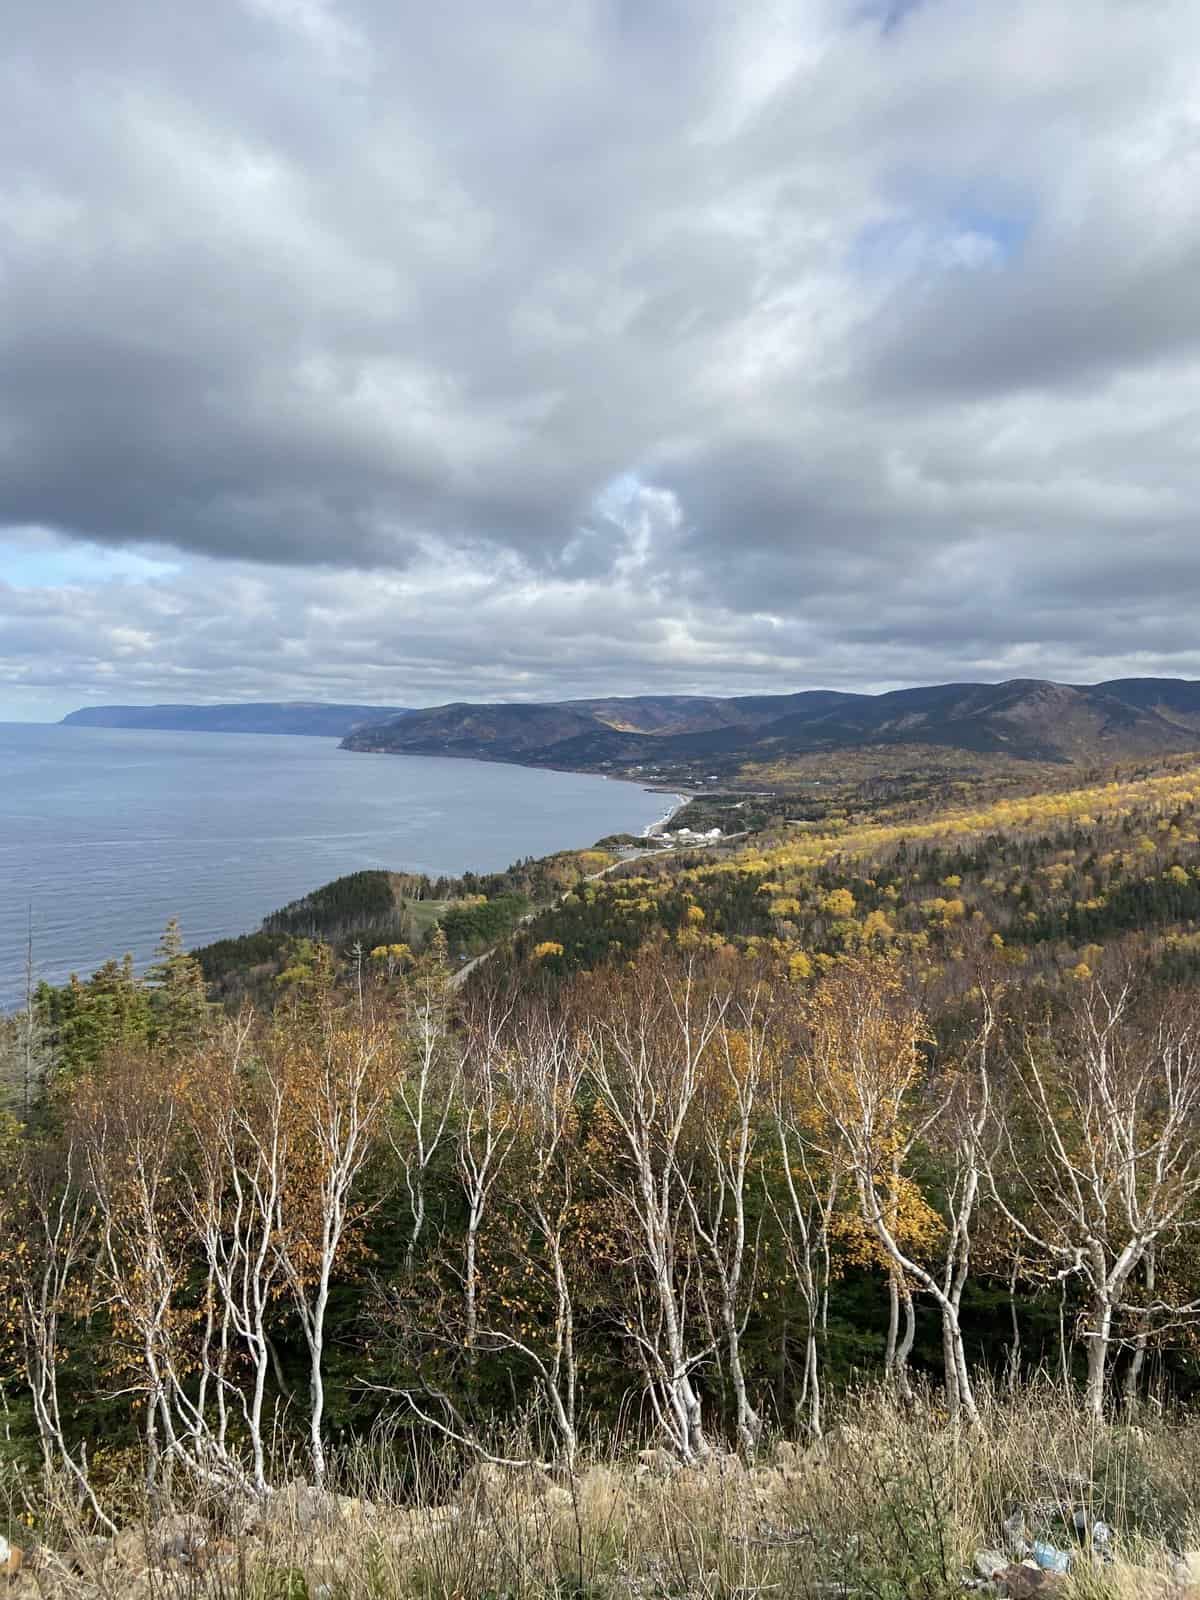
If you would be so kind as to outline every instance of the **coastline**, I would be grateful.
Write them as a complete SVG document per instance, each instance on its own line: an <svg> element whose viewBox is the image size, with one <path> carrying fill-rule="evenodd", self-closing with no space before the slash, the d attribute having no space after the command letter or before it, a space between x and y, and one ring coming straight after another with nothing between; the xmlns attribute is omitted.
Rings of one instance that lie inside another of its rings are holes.
<svg viewBox="0 0 1200 1600"><path fill-rule="evenodd" d="M648 839L658 837L678 813L684 809L692 800L695 796L677 791L674 796L674 803L663 816L647 825L642 831L642 837Z"/></svg>
<svg viewBox="0 0 1200 1600"><path fill-rule="evenodd" d="M11 893L0 897L0 1017L22 1010L26 905L34 903L37 974L57 988L75 971L85 980L108 959L131 949L139 972L152 963L167 919L178 917L189 949L254 934L272 912L354 872L378 869L424 873L431 878L502 872L519 860L591 848L598 838L621 831L636 837L677 803L673 792L655 793L645 780L615 787L612 775L494 762L449 766L446 758L402 758L389 769L348 761L333 739L288 737L253 739L205 732L100 729L20 724L6 731L0 761L7 775L2 813L10 829L0 853L0 873ZM102 747L106 788L87 800L72 848L71 895L88 886L67 938L52 930L67 874L62 840L49 840L49 821L25 834L15 830L16 813L37 814L39 794L55 791L53 776L83 742ZM243 749L256 775L252 790L273 799L227 801L226 777ZM184 825L176 801L195 812L204 795L203 814L221 819L218 827ZM95 819L111 794L120 798L120 826ZM147 760L172 805L160 804L143 771ZM137 825L151 813L161 826ZM436 819L420 820L435 802Z"/></svg>

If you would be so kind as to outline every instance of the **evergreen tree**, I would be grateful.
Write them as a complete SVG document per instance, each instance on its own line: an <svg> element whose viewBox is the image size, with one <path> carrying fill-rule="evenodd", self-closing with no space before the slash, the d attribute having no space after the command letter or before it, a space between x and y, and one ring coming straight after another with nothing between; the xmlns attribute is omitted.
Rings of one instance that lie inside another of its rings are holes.
<svg viewBox="0 0 1200 1600"><path fill-rule="evenodd" d="M147 991L134 970L132 958L128 953L121 962L107 960L86 982L73 973L67 985L57 988L39 983L35 996L35 1007L40 1022L48 1032L58 1068L69 1077L95 1067L105 1055L120 1046L147 1040L150 1024L150 1011Z"/></svg>
<svg viewBox="0 0 1200 1600"><path fill-rule="evenodd" d="M150 988L151 1017L150 1030L152 1040L175 1054L198 1041L208 1010L203 974L199 961L185 950L178 922L173 917L167 924L157 951L157 959L147 975Z"/></svg>
<svg viewBox="0 0 1200 1600"><path fill-rule="evenodd" d="M27 1123L49 1075L53 1060L50 1035L38 1003L38 992L34 980L33 942L30 928L26 954L24 1008L4 1023L0 1035L0 1107Z"/></svg>

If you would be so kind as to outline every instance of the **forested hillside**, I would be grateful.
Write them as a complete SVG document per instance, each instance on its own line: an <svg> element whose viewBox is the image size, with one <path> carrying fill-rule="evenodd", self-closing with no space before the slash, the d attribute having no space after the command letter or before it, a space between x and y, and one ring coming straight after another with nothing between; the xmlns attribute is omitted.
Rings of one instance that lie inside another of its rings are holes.
<svg viewBox="0 0 1200 1600"><path fill-rule="evenodd" d="M1026 986L1092 970L1107 952L1145 960L1180 977L1191 974L1200 917L1200 767L1184 762L1150 775L896 819L832 814L783 822L713 860L707 853L640 860L595 883L582 885L532 924L513 951L514 961L529 960L529 947L552 938L564 947L552 965L563 972L666 941L683 950L707 949L723 959L769 957L800 976L829 969L848 952L879 950L962 975L984 946Z"/></svg>
<svg viewBox="0 0 1200 1600"><path fill-rule="evenodd" d="M611 867L620 858L610 850L597 848L517 861L502 872L433 878L420 874L368 870L346 875L267 916L257 932L212 943L193 952L215 998L229 999L234 994L269 991L286 968L311 962L317 943L327 943L342 957L394 961L397 948L409 954L425 946L434 930L440 930L449 956L459 961L492 948L536 907L550 905L575 884Z"/></svg>
<svg viewBox="0 0 1200 1600"><path fill-rule="evenodd" d="M1162 756L1195 748L1200 720L1200 685L1182 680L1131 679L1086 686L1021 678L1000 684L952 683L872 695L819 690L786 695L733 698L639 697L541 704L450 704L361 727L343 741L346 748L364 751L461 756L571 769L654 774L665 781L772 783L780 766L819 777L828 769L831 752L849 751L878 773L891 773L898 764L949 760L968 771L1000 771L1014 762L1093 763Z"/></svg>
<svg viewBox="0 0 1200 1600"><path fill-rule="evenodd" d="M1181 978L1191 974L1200 918L1200 767L1183 758L1073 787L1058 768L1059 786L1028 795L1001 783L940 785L952 803L931 804L928 782L828 786L821 800L813 792L738 800L727 794L691 803L675 821L701 831L716 825L730 841L700 850L665 840L601 841L597 848L519 862L504 872L447 879L369 870L337 880L265 919L261 931L195 952L215 996L274 982L303 941L328 941L341 961L398 943L420 952L435 927L443 928L452 962L500 946L491 968L540 985L665 942L680 950L784 963L792 973L819 972L847 953L870 949L955 967L985 946L1028 985L1094 965L1103 950L1119 948Z"/></svg>
<svg viewBox="0 0 1200 1600"><path fill-rule="evenodd" d="M1190 1401L1200 1379L1200 998L1200 766L1181 760L1089 785L918 810L909 803L789 819L707 850L674 849L623 862L611 851L561 856L451 883L373 872L338 881L268 918L260 946L190 957L173 928L147 978L118 962L61 990L44 989L5 1032L3 1370L7 1460L65 1485L98 1531L112 1526L135 1479L149 1492L268 1496L287 1454L316 1486L339 1486L371 1440L448 1452L453 1474L494 1455L569 1473L599 1438L630 1441L688 1469L733 1453L754 1461L778 1432L820 1439L867 1376L903 1407L935 1391L939 1416L964 1427L998 1427L992 1396L1052 1372L1092 1427L1132 1406ZM452 944L496 951L459 982Z"/></svg>

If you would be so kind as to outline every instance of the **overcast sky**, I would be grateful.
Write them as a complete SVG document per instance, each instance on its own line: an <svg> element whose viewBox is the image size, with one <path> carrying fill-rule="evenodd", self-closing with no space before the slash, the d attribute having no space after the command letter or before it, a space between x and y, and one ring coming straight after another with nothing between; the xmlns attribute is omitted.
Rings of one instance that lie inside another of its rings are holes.
<svg viewBox="0 0 1200 1600"><path fill-rule="evenodd" d="M740 692L1039 675L1082 681L1129 673L1200 674L1200 5L1192 0L409 0L48 0L18 6L0 65L0 717L46 718L86 702L300 697L405 704L665 689Z"/></svg>

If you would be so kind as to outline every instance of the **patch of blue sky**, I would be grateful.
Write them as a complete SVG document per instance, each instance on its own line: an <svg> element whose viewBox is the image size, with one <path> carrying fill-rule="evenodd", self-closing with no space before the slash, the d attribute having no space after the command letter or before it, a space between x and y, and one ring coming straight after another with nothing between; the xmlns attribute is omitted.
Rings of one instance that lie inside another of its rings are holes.
<svg viewBox="0 0 1200 1600"><path fill-rule="evenodd" d="M1003 267L1021 256L1033 225L1031 212L993 210L970 204L931 211L907 211L862 228L850 246L848 263L852 271L869 276L891 276L917 270L993 267Z"/></svg>
<svg viewBox="0 0 1200 1600"><path fill-rule="evenodd" d="M1002 213L965 206L953 216L953 225L961 231L990 240L1003 260L1009 260L1022 252L1031 231L1033 218L1030 212Z"/></svg>
<svg viewBox="0 0 1200 1600"><path fill-rule="evenodd" d="M89 586L116 581L144 582L172 575L179 571L179 563L148 556L133 550L64 541L40 530L22 530L0 535L0 579L15 587L26 588Z"/></svg>
<svg viewBox="0 0 1200 1600"><path fill-rule="evenodd" d="M612 479L595 495L593 503L598 513L604 516L619 519L633 503L643 486L640 477L633 471L626 471Z"/></svg>

